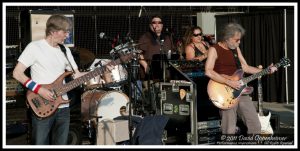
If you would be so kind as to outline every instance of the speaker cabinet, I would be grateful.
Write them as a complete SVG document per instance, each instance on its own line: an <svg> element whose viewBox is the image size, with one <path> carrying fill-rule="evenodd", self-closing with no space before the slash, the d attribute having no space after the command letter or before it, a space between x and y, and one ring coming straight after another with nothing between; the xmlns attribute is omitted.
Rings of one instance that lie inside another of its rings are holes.
<svg viewBox="0 0 300 151"><path fill-rule="evenodd" d="M29 42L41 39L45 37L46 22L50 16L56 14L60 14L65 16L69 18L72 23L73 28L69 34L69 36L64 42L65 45L69 47L74 47L74 11L68 11L48 10L26 10L21 12L21 37L22 41L21 42L22 46L21 47L23 51Z"/></svg>
<svg viewBox="0 0 300 151"><path fill-rule="evenodd" d="M277 114L271 114L270 123L273 130L274 134L280 134L280 116Z"/></svg>
<svg viewBox="0 0 300 151"><path fill-rule="evenodd" d="M128 121L126 120L103 120L99 122L98 121L97 130L97 139L96 144L99 145L114 145L118 142L123 142L121 141L129 140L129 136Z"/></svg>

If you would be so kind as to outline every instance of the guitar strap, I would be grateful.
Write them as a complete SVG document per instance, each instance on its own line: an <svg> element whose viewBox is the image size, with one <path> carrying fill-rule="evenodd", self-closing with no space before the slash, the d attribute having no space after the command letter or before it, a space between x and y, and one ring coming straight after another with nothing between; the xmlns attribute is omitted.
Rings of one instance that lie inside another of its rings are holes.
<svg viewBox="0 0 300 151"><path fill-rule="evenodd" d="M237 49L231 49L232 53L233 53L237 68L238 69L242 69L241 64L238 58ZM244 90L243 94L241 95L248 95L252 93L253 91L253 87L247 86Z"/></svg>
<svg viewBox="0 0 300 151"><path fill-rule="evenodd" d="M65 56L69 64L70 65L73 72L73 74L75 74L75 70L73 69L72 65L69 60L66 53L66 47L65 49L64 45L60 44L58 44Z"/></svg>
<svg viewBox="0 0 300 151"><path fill-rule="evenodd" d="M68 92L67 93L68 98L71 100L70 105L71 107L75 102L75 100L78 100L79 96L78 97L78 92L77 94L74 88L73 90L72 90ZM73 75L75 74L75 70L73 69L72 65L69 60L66 53L66 47L65 49L64 45L60 44L58 44L65 56L68 61L68 62L71 67L73 74ZM65 82L67 83L73 80L73 76L69 76L65 77Z"/></svg>
<svg viewBox="0 0 300 151"><path fill-rule="evenodd" d="M238 58L237 49L231 49L232 52L236 63L237 69L242 69L241 64Z"/></svg>

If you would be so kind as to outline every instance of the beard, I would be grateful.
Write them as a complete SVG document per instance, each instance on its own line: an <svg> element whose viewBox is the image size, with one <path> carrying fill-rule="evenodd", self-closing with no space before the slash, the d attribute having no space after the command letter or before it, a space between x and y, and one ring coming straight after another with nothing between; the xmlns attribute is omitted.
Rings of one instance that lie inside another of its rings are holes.
<svg viewBox="0 0 300 151"><path fill-rule="evenodd" d="M227 41L227 45L229 49L235 49L239 46L235 46L235 45L228 42Z"/></svg>

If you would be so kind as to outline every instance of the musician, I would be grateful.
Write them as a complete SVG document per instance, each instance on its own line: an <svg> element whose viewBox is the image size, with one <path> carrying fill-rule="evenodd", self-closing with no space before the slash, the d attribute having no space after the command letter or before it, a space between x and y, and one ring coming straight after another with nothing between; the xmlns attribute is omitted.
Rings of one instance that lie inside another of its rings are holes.
<svg viewBox="0 0 300 151"><path fill-rule="evenodd" d="M230 79L224 75L230 76L233 75L236 70L240 68L246 73L253 74L257 73L261 71L261 69L248 65L246 61L243 56L239 47L240 41L245 32L244 28L240 25L236 23L228 23L223 29L221 33L220 38L218 43L209 48L207 61L205 67L205 74L213 80L222 84L227 85L235 89L240 89L243 84L239 81ZM235 134L236 130L237 116L241 117L248 130L247 134L261 134L261 127L259 119L254 105L249 96L241 96L239 101L237 105L230 109L220 109L221 121L221 129L223 134ZM268 67L269 71L270 75L278 69L272 64ZM236 53L237 61L235 59L235 55Z"/></svg>
<svg viewBox="0 0 300 151"><path fill-rule="evenodd" d="M209 48L209 44L201 39L203 39L203 31L201 27L197 26L187 29L185 35L185 48L186 60L205 61L205 60L207 57L208 50Z"/></svg>
<svg viewBox="0 0 300 151"><path fill-rule="evenodd" d="M153 79L157 79L162 78L158 76L163 72L158 69L150 69L153 56L153 55L158 54L167 54L169 50L174 51L174 48L173 43L171 37L167 34L163 32L163 21L161 16L159 15L153 15L149 24L149 28L150 30L142 35L139 40L140 45L139 48L142 52L139 63L141 64L143 71L141 74L141 79L145 81L145 74L148 74L150 70L154 72L152 77L150 78ZM160 60L156 60L154 61L158 61ZM160 58L155 58L158 59Z"/></svg>
<svg viewBox="0 0 300 151"><path fill-rule="evenodd" d="M65 46L67 58L61 49L58 44L63 44L64 40L67 38L72 27L72 24L68 18L62 15L52 15L46 22L45 38L29 43L20 56L17 64L13 72L13 77L33 92L50 101L55 101L54 93L41 85L46 84L50 84L54 81L67 70L70 71L74 68L74 79L82 75L79 71L69 48ZM67 145L70 121L70 114L69 103L65 104L61 104L53 114L45 118L40 118L32 112L32 143L38 145L45 145L49 144L58 145ZM25 74L25 70L30 67L30 78ZM66 94L64 94L62 99L67 100L68 98Z"/></svg>

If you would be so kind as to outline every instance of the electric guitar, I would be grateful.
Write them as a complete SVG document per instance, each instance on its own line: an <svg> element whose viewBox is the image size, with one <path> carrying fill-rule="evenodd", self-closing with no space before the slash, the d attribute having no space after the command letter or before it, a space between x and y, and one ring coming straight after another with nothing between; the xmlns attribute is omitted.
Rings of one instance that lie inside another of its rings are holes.
<svg viewBox="0 0 300 151"><path fill-rule="evenodd" d="M273 130L270 123L271 113L271 111L270 113L269 111L267 116L264 115L263 110L262 101L263 103L263 97L262 88L261 77L259 77L258 80L258 115L261 125L261 133L264 134L273 134Z"/></svg>
<svg viewBox="0 0 300 151"><path fill-rule="evenodd" d="M239 90L234 89L227 85L219 83L211 79L210 80L207 87L209 98L213 103L215 106L221 109L230 109L237 105L238 101L239 103L239 98L242 94L249 93L250 88L246 86L248 85L246 84L257 78L267 74L269 73L268 68L265 69L264 68L261 72L251 75L252 76L242 78L244 73L241 69L237 70L232 76L222 75L226 78L232 80L239 81L243 84ZM282 58L278 64L277 62L274 66L278 68L278 67L282 66L285 67L290 65L290 60L286 58Z"/></svg>
<svg viewBox="0 0 300 151"><path fill-rule="evenodd" d="M56 110L60 104L70 103L70 100L63 100L62 95L84 83L97 76L102 74L103 68L107 68L105 67L111 65L115 66L121 63L126 63L136 55L136 53L130 53L122 56L118 59L110 62L104 66L102 67L97 68L94 70L86 74L67 83L63 84L63 80L68 76L72 74L73 73L69 71L64 73L56 79L53 83L49 84L42 85L43 87L48 89L54 93L54 95L55 101L50 101L43 98L39 95L29 90L28 90L26 95L27 99L27 103L38 117L43 118L47 117L53 114Z"/></svg>

